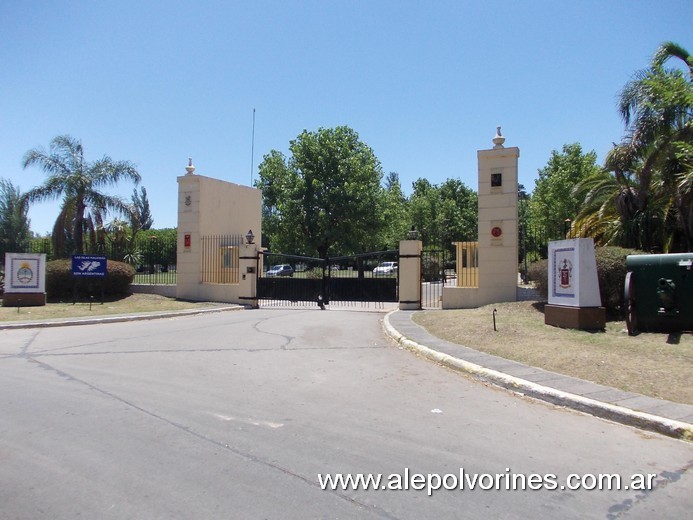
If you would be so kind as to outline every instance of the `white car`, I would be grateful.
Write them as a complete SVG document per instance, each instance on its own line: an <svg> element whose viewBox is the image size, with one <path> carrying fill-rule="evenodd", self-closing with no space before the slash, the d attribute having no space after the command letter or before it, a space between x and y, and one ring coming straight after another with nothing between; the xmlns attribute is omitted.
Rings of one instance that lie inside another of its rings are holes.
<svg viewBox="0 0 693 520"><path fill-rule="evenodd" d="M292 278L294 274L294 269L290 265L286 264L280 264L270 268L266 273L266 277L283 277L287 276Z"/></svg>
<svg viewBox="0 0 693 520"><path fill-rule="evenodd" d="M384 262L380 263L377 267L373 269L373 276L380 276L389 275L397 273L398 269L398 263L390 261L391 262Z"/></svg>

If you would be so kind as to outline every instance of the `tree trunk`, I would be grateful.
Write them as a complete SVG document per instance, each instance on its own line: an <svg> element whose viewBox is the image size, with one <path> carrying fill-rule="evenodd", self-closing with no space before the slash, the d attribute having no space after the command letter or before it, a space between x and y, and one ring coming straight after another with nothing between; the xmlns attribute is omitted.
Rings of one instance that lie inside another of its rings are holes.
<svg viewBox="0 0 693 520"><path fill-rule="evenodd" d="M78 198L76 205L76 209L74 225L74 250L75 254L84 254L84 215L86 207L82 199Z"/></svg>

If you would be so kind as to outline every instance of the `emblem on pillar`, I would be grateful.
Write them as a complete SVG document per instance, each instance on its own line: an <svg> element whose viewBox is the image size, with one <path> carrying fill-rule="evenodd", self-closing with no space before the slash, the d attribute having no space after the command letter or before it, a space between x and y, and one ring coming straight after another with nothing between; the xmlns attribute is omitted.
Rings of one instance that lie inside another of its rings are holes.
<svg viewBox="0 0 693 520"><path fill-rule="evenodd" d="M571 261L564 258L562 263L559 265L560 285L561 288L568 288L571 286L572 270L573 266Z"/></svg>

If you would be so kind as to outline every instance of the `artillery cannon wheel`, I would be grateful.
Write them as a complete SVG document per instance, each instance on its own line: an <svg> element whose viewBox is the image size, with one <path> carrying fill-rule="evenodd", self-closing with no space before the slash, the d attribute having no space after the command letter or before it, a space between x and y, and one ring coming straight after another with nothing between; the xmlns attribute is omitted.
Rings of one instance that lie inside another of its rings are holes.
<svg viewBox="0 0 693 520"><path fill-rule="evenodd" d="M628 271L625 281L625 291L626 315L626 323L629 336L633 336L637 334L637 327L636 304L635 299L633 273Z"/></svg>

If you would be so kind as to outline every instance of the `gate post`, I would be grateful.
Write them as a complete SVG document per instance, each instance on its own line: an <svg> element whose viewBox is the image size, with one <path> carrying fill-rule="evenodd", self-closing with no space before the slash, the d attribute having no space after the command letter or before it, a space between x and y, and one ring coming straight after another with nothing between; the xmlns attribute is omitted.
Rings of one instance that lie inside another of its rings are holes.
<svg viewBox="0 0 693 520"><path fill-rule="evenodd" d="M422 242L418 240L402 240L399 245L399 310L417 310L421 309L421 264Z"/></svg>
<svg viewBox="0 0 693 520"><path fill-rule="evenodd" d="M239 255L239 270L240 274L239 285L239 300L244 304L254 308L258 308L257 288L258 268L259 264L258 259L258 249L257 244L244 244L240 246Z"/></svg>

